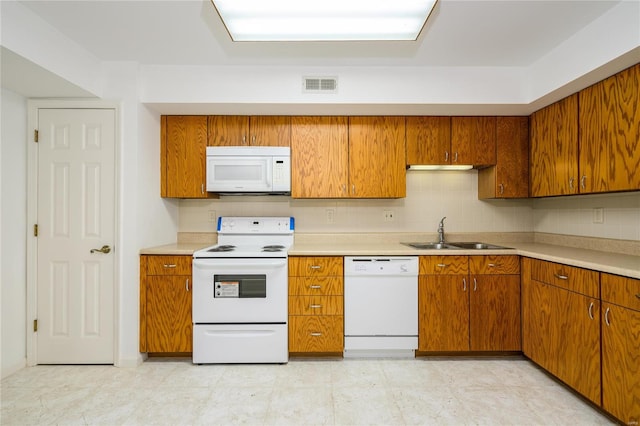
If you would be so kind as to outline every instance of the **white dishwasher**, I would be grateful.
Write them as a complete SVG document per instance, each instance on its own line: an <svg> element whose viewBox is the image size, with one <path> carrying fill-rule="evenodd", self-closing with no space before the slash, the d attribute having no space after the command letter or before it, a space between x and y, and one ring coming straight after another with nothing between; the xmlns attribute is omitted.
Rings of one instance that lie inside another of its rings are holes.
<svg viewBox="0 0 640 426"><path fill-rule="evenodd" d="M392 256L370 257L344 257L344 357L414 357L418 342L418 256Z"/></svg>

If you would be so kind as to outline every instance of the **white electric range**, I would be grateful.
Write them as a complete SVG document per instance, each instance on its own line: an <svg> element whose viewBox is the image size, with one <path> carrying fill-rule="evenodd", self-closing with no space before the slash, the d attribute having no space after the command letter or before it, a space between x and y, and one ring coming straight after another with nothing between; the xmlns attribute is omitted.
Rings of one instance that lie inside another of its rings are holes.
<svg viewBox="0 0 640 426"><path fill-rule="evenodd" d="M288 363L288 249L293 244L294 232L294 219L290 217L220 217L217 224L218 244L195 252L193 256L193 304L192 308L193 330L193 363Z"/></svg>

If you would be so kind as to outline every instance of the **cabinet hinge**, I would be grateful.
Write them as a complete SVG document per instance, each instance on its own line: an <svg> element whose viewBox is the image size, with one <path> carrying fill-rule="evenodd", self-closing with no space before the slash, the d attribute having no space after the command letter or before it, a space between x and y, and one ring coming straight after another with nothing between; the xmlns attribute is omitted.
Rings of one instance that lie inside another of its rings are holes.
<svg viewBox="0 0 640 426"><path fill-rule="evenodd" d="M34 131L34 142L39 142L39 132L36 128Z"/></svg>
<svg viewBox="0 0 640 426"><path fill-rule="evenodd" d="M35 224L34 227L34 236L37 237L38 235L38 224Z"/></svg>
<svg viewBox="0 0 640 426"><path fill-rule="evenodd" d="M33 331L36 332L38 331L38 320L36 319L34 319L33 324Z"/></svg>

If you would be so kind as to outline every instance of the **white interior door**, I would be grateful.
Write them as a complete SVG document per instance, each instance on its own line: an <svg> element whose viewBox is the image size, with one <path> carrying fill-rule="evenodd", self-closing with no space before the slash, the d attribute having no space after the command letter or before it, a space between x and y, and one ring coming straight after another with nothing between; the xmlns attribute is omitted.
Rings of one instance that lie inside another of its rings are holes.
<svg viewBox="0 0 640 426"><path fill-rule="evenodd" d="M38 145L37 210L38 222L37 253L37 318L36 359L38 364L114 364L114 275L115 205L115 109L38 109L39 140ZM94 251L107 245L104 251Z"/></svg>

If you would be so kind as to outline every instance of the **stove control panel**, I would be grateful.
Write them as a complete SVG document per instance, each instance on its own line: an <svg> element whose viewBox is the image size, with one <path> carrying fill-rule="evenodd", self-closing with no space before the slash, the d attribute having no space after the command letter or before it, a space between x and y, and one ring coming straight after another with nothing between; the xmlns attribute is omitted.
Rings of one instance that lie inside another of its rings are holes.
<svg viewBox="0 0 640 426"><path fill-rule="evenodd" d="M219 234L293 234L295 221L293 217L219 217L218 222L217 230Z"/></svg>

